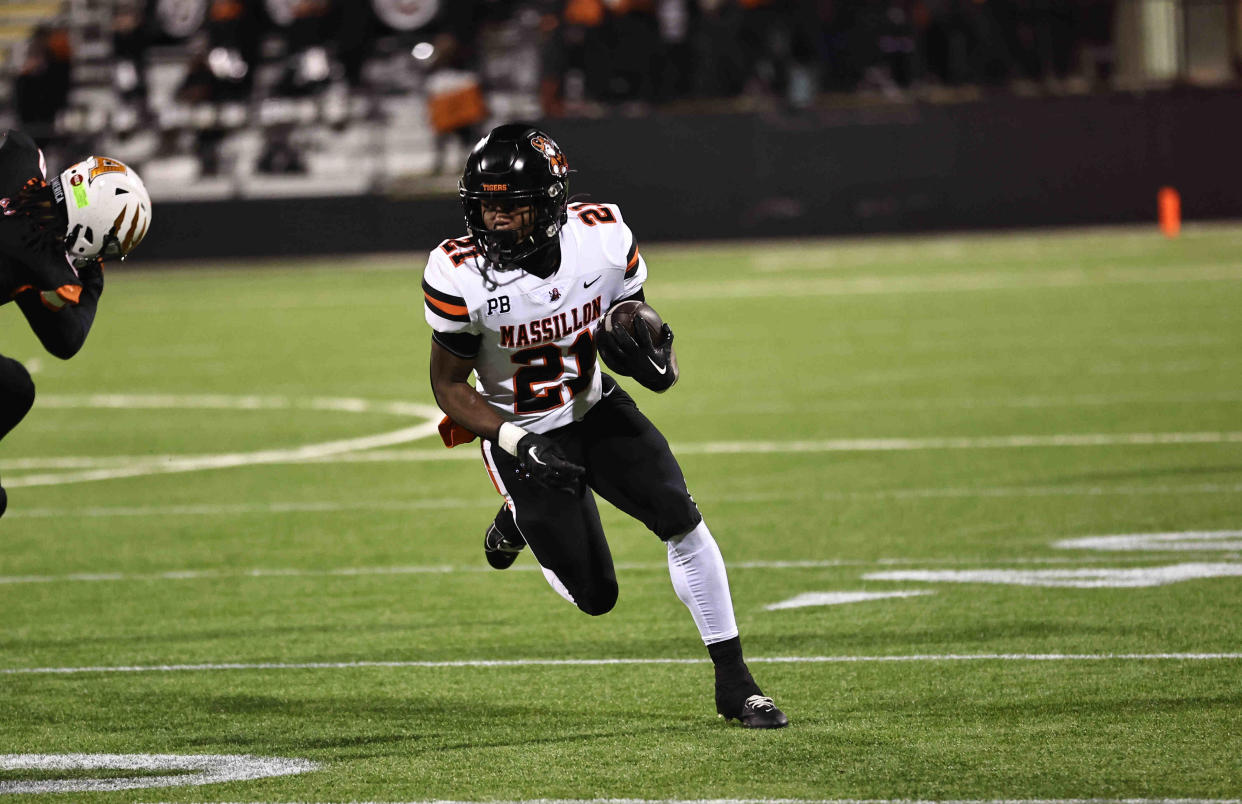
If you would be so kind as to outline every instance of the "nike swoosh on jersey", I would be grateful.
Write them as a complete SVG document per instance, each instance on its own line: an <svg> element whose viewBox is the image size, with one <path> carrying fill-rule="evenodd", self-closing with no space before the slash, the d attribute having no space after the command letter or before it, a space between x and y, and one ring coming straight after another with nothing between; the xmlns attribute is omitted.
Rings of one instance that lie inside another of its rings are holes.
<svg viewBox="0 0 1242 804"><path fill-rule="evenodd" d="M602 277L598 276L588 282L584 282L583 287L585 289L590 287L598 281Z"/></svg>

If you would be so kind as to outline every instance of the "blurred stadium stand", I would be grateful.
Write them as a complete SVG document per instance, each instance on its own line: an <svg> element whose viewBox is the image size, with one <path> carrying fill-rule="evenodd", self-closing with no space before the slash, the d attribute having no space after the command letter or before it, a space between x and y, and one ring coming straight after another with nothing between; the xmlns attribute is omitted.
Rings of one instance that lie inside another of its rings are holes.
<svg viewBox="0 0 1242 804"><path fill-rule="evenodd" d="M542 119L588 174L595 195L649 209L648 236L762 235L1121 220L1146 213L1150 182L1183 180L1205 191L1187 199L1187 214L1240 215L1242 202L1210 185L1232 174L1208 167L1235 157L1239 121L1242 0L62 0L0 0L1 125L26 128L42 142L54 167L94 150L127 159L143 174L162 217L144 251L160 256L177 239L176 256L334 250L417 247L461 228L451 197L465 150L494 121ZM222 244L204 220L255 231Z"/></svg>

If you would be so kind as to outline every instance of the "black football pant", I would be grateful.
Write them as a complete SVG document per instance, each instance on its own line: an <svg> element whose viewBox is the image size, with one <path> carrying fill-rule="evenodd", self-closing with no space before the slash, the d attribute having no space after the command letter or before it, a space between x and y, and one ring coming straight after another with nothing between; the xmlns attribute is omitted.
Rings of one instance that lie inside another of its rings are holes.
<svg viewBox="0 0 1242 804"><path fill-rule="evenodd" d="M35 398L35 386L28 372L19 362L0 354L0 441L23 419L32 406ZM0 517L4 514L7 507L7 493L0 485Z"/></svg>
<svg viewBox="0 0 1242 804"><path fill-rule="evenodd" d="M35 398L35 386L27 370L16 360L0 355L0 439L4 438L28 412L32 406Z"/></svg>
<svg viewBox="0 0 1242 804"><path fill-rule="evenodd" d="M526 477L515 458L490 441L483 441L484 460L500 493L507 499L518 528L541 566L555 574L581 610L594 615L606 613L615 605L618 590L614 567L592 490L620 510L638 520L662 540L679 537L694 529L702 518L687 489L680 467L661 432L639 411L632 398L608 375L603 375L603 398L579 421L547 433L571 460L585 468L585 483L575 492L553 491Z"/></svg>

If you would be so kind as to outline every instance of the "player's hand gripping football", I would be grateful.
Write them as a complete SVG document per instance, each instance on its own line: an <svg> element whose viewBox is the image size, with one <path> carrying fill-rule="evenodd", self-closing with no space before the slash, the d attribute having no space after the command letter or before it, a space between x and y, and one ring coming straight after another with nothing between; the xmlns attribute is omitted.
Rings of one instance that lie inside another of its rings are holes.
<svg viewBox="0 0 1242 804"><path fill-rule="evenodd" d="M635 326L633 336L623 328L617 327L610 332L598 331L596 335L597 350L607 366L616 373L632 377L645 387L656 392L666 391L677 381L679 374L672 347L674 334L666 322L661 328L658 341L654 340L648 327L644 325Z"/></svg>
<svg viewBox="0 0 1242 804"><path fill-rule="evenodd" d="M570 461L555 442L546 436L536 433L527 433L517 442L515 456L518 460L522 471L531 479L547 488L573 493L577 491L585 468Z"/></svg>

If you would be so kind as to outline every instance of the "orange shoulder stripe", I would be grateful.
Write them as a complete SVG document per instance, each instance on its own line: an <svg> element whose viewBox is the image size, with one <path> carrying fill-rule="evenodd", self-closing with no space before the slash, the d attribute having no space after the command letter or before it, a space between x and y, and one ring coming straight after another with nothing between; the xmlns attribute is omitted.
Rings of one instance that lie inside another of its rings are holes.
<svg viewBox="0 0 1242 804"><path fill-rule="evenodd" d="M430 294L425 291L424 293L427 303L444 312L451 315L468 315L468 309L463 305L459 305L449 304L434 298Z"/></svg>

